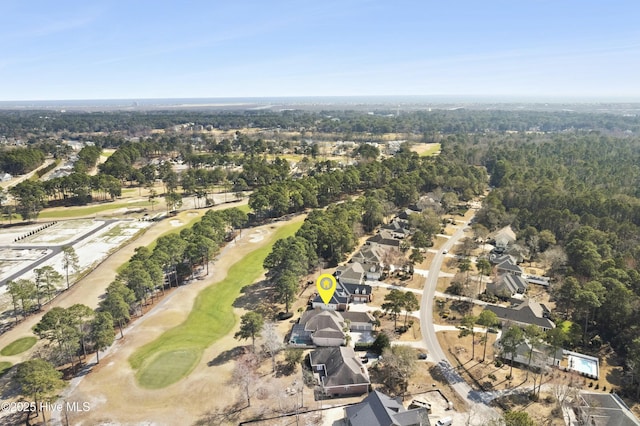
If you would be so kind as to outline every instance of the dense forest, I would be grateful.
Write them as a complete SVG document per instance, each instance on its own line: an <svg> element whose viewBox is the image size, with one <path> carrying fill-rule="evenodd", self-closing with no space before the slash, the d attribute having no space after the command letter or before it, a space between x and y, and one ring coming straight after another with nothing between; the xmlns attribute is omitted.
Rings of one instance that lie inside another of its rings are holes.
<svg viewBox="0 0 640 426"><path fill-rule="evenodd" d="M108 133L118 132L124 135L146 134L153 129L166 129L187 123L223 130L245 128L272 128L341 133L347 136L360 133L382 134L391 132L421 134L427 137L433 133L445 134L520 131L558 132L568 130L595 130L624 132L629 131L636 133L640 130L640 118L632 115L561 111L535 111L469 110L461 108L452 110L439 109L398 113L394 110L379 110L372 114L356 111L330 110L319 112L311 112L302 110L270 111L225 111L209 112L193 111L101 112L86 113L81 112L37 111L0 111L0 135L15 138L25 138L63 132L70 134L99 132Z"/></svg>
<svg viewBox="0 0 640 426"><path fill-rule="evenodd" d="M486 167L494 188L486 198L477 218L478 222L491 230L510 224L529 250L531 258L543 258L546 250L551 249L556 281L551 291L558 308L555 313L557 322L566 319L573 321L568 343L594 353L601 345L609 343L620 354L626 357L628 366L636 377L640 369L640 264L640 140L636 137L614 137L595 132L575 132L551 135L493 135L452 137L443 150L445 156L452 155ZM558 243L555 249L542 240Z"/></svg>

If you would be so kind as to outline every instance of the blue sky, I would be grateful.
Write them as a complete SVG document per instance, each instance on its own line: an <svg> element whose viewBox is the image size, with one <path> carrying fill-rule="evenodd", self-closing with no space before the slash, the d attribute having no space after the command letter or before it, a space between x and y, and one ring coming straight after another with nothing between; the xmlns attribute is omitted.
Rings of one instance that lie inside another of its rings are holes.
<svg viewBox="0 0 640 426"><path fill-rule="evenodd" d="M640 100L640 1L565 0L441 1L316 0L209 1L116 0L70 1L1 0L0 7L0 100L117 99L207 97L418 95L565 97L612 99L622 97Z"/></svg>

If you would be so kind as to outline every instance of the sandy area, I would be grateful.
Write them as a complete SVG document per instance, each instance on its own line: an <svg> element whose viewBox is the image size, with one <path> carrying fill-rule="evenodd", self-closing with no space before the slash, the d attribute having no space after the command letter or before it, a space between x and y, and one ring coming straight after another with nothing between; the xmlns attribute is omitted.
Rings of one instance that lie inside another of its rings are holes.
<svg viewBox="0 0 640 426"><path fill-rule="evenodd" d="M197 367L187 378L161 390L148 390L138 387L128 360L129 356L139 347L155 339L164 331L181 323L191 310L195 298L202 289L223 279L229 267L248 253L266 243L268 239L252 242L255 232L265 237L272 234L275 229L289 222L280 222L274 225L266 225L246 233L224 251L216 262L209 277L180 288L127 329L124 339L117 340L113 348L101 361L100 366L82 379L66 398L70 401L89 402L92 410L85 413L69 413L70 421L75 424L95 425L107 422L125 424L143 422L147 424L165 424L169 425L194 423L208 412L223 408L235 402L236 392L221 392L227 385L233 363L223 363L214 367L207 364L223 352L238 346L238 341L234 339L232 333L217 342L205 351ZM293 220L299 221L304 218L299 217Z"/></svg>

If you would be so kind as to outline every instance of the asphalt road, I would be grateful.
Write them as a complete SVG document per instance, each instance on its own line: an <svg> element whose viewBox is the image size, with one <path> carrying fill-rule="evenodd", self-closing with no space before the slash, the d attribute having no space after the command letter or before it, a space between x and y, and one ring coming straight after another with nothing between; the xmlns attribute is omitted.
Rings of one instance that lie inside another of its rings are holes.
<svg viewBox="0 0 640 426"><path fill-rule="evenodd" d="M449 251L465 236L464 229L469 225L465 222L435 255L431 263L424 287L420 311L420 316L422 336L432 361L436 363L456 393L467 402L474 417L471 421L478 421L482 424L489 419L499 416L497 412L486 404L487 400L482 393L472 389L450 364L437 339L433 319L433 301L436 291L437 282L442 263L445 256L444 251Z"/></svg>

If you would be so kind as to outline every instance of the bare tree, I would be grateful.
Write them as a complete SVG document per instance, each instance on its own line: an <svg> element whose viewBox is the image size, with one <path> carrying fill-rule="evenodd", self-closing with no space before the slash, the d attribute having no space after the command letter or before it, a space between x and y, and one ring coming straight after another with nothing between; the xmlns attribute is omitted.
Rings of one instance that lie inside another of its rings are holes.
<svg viewBox="0 0 640 426"><path fill-rule="evenodd" d="M276 356L284 347L281 336L278 333L276 324L273 322L265 322L261 333L263 340L263 348L266 354L270 356L272 360L272 372L275 372L275 360Z"/></svg>
<svg viewBox="0 0 640 426"><path fill-rule="evenodd" d="M577 395L578 391L577 387L579 384L577 375L571 372L570 378L568 382L557 381L552 384L551 389L555 398L560 408L569 400L573 398Z"/></svg>
<svg viewBox="0 0 640 426"><path fill-rule="evenodd" d="M240 389L247 401L247 407L251 407L251 397L254 385L258 378L256 371L258 363L257 357L252 353L247 353L238 358L233 370L231 380L231 384L236 386Z"/></svg>

